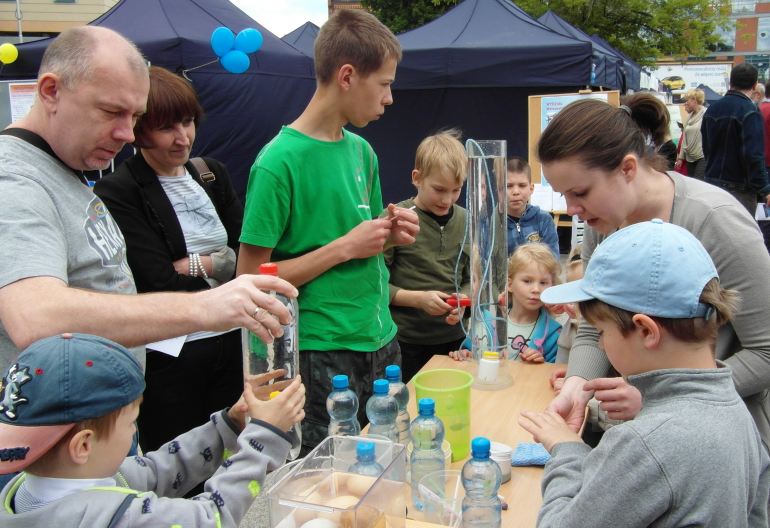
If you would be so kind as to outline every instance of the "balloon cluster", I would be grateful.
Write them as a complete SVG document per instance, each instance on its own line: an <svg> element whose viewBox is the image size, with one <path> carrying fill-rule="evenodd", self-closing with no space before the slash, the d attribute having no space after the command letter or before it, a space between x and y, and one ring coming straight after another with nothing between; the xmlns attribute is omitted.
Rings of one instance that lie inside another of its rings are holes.
<svg viewBox="0 0 770 528"><path fill-rule="evenodd" d="M257 30L252 28L243 29L236 37L229 28L223 27L219 27L212 33L211 40L212 47L216 55L220 58L220 62L225 69L230 72L236 74L245 72L250 67L250 60L247 54L255 52L261 47L263 40L261 33Z"/></svg>
<svg viewBox="0 0 770 528"><path fill-rule="evenodd" d="M0 61L3 64L10 64L14 62L18 57L18 50L15 45L9 43L5 43L0 46Z"/></svg>

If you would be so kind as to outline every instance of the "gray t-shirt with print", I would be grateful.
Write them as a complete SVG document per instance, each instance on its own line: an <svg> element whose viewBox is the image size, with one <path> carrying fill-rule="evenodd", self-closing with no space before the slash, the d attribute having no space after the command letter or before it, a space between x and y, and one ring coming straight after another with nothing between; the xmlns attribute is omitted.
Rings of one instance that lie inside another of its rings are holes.
<svg viewBox="0 0 770 528"><path fill-rule="evenodd" d="M107 293L136 294L134 280L126 259L126 245L122 233L100 199L61 162L27 142L11 136L0 136L0 239L0 288L25 278L45 276L58 278L65 282L68 286ZM5 328L0 321L0 371L5 369L21 353L9 337ZM130 349L143 367L145 362L145 347L137 347Z"/></svg>

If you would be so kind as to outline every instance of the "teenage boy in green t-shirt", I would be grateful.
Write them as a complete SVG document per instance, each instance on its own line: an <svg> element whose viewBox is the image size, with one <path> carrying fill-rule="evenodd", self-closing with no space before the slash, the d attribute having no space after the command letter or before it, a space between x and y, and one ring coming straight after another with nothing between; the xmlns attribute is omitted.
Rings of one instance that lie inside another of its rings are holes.
<svg viewBox="0 0 770 528"><path fill-rule="evenodd" d="M280 276L299 289L300 372L308 393L305 406L306 417L302 424L303 454L326 438L329 419L325 406L333 375L348 374L350 386L360 397L358 420L365 425L365 404L372 392L373 381L383 376L386 365L401 363L396 331L388 307L388 272L381 253L389 247L413 243L419 228L416 212L389 204L387 218L377 219L382 207L377 159L368 142L341 127L349 123L361 128L384 113L384 106L393 103L390 88L402 50L394 35L372 15L358 10L340 10L320 30L315 43L316 92L302 115L261 150L252 168L248 186L237 274L256 273L261 262L277 262Z"/></svg>

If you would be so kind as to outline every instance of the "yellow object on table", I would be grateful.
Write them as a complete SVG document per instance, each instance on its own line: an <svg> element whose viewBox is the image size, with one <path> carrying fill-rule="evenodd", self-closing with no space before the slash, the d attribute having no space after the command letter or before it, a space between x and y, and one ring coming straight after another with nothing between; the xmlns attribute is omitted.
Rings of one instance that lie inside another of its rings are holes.
<svg viewBox="0 0 770 528"><path fill-rule="evenodd" d="M542 412L554 397L553 389L548 385L551 372L565 365L549 364L532 364L509 360L502 368L508 369L513 379L513 386L499 391L482 391L471 388L471 437L484 436L492 441L504 443L514 449L521 442L533 442L532 436L517 424L521 409ZM501 486L499 492L508 504L508 509L502 512L502 528L531 528L535 526L538 512L542 502L540 484L543 472L542 467L513 467L511 480ZM432 358L421 371L437 369L457 369L472 372L474 364L470 362L457 362L447 356L437 356ZM410 399L408 409L412 419L417 415L414 388L409 382ZM423 523L407 519L407 528L432 528L436 525ZM450 469L461 470L468 457L452 463Z"/></svg>

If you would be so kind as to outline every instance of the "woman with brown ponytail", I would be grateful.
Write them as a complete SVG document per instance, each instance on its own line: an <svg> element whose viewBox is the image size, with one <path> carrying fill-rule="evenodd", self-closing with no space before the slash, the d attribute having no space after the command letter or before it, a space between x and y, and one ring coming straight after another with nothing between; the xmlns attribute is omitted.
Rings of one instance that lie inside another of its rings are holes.
<svg viewBox="0 0 770 528"><path fill-rule="evenodd" d="M559 113L545 130L538 144L537 153L548 182L566 198L569 213L587 222L582 254L584 268L597 245L614 231L636 223L659 218L687 229L704 245L716 265L722 287L740 292L742 302L734 321L720 329L715 355L732 367L735 385L756 422L766 449L770 444L770 328L766 321L770 308L770 259L757 225L742 205L726 192L712 185L668 171L666 161L648 148L650 138L661 132L662 115L667 115L664 104L648 94L635 94L625 100L623 106L616 108L600 100L586 99L572 103ZM598 346L599 336L597 330L582 322L571 350L567 377L560 392L547 409L559 412L576 432L582 426L587 403L594 394L610 419L629 420L637 414L642 404L639 392L620 378L604 378L610 366L605 354Z"/></svg>

